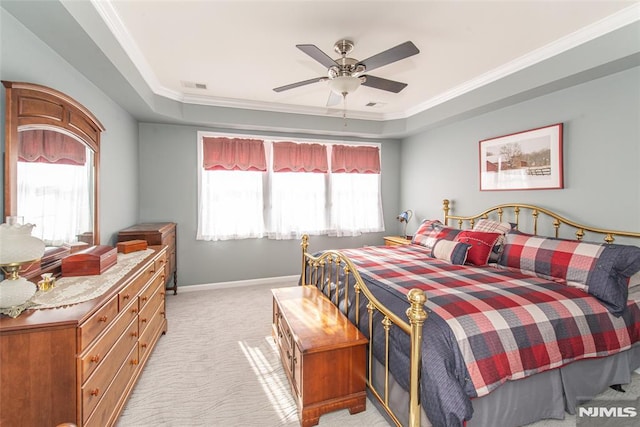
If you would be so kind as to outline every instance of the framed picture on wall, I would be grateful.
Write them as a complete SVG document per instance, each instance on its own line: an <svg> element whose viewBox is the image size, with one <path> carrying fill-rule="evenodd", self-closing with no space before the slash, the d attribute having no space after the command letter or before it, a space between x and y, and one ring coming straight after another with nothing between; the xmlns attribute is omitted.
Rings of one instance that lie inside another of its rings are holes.
<svg viewBox="0 0 640 427"><path fill-rule="evenodd" d="M480 191L500 190L563 189L563 123L552 125L479 141L480 185Z"/></svg>

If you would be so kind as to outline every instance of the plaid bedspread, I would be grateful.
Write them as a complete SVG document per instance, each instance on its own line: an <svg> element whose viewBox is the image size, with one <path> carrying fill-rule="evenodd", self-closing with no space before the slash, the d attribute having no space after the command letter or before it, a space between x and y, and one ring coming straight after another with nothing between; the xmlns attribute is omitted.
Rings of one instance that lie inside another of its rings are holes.
<svg viewBox="0 0 640 427"><path fill-rule="evenodd" d="M370 247L343 251L357 266L361 276L384 305L389 304L400 317L406 318L404 311L408 305L399 303L413 287L424 290L428 298L426 308L429 314L424 331L422 385L423 404L434 425L451 425L452 412L456 412L460 422L471 417L470 398L486 395L507 380L513 380L558 367L576 360L610 355L627 349L640 338L640 308L632 300L621 317L616 318L595 298L581 290L544 279L490 267L482 268L454 265L427 257L427 251L416 245Z"/></svg>

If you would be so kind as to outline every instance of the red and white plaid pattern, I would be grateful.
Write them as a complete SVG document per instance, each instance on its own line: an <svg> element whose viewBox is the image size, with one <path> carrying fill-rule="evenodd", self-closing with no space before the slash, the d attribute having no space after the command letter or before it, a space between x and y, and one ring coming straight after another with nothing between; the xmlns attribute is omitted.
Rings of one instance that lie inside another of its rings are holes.
<svg viewBox="0 0 640 427"><path fill-rule="evenodd" d="M385 288L390 288L405 296L412 287L424 290L428 298L426 307L436 313L448 323L455 336L478 396L485 395L506 381L518 379L581 359L606 356L625 350L640 339L640 309L637 302L630 300L623 316L616 318L595 298L579 289L552 282L542 278L529 276L513 271L455 265L427 257L427 250L416 245L372 247L343 251L358 266L360 274L369 284L376 283ZM404 319L405 313L396 313ZM430 337L424 336L426 344Z"/></svg>

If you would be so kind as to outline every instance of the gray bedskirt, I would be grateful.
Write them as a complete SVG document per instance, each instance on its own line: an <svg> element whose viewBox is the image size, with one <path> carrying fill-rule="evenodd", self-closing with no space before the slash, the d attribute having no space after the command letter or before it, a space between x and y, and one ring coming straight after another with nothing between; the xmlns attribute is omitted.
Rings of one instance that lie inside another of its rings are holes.
<svg viewBox="0 0 640 427"><path fill-rule="evenodd" d="M630 384L632 372L640 367L640 342L630 349L615 355L603 358L580 360L559 368L533 375L523 379L507 382L489 394L472 400L474 411L472 419L467 422L467 427L521 426L546 418L564 419L565 413L575 414L575 407L592 399L612 384ZM409 396L407 392L397 385L390 374L389 403L403 425L408 425ZM378 363L374 363L373 372L373 382L381 395L384 390L384 368ZM430 426L427 416L422 412L422 426ZM370 399L376 403L376 398Z"/></svg>

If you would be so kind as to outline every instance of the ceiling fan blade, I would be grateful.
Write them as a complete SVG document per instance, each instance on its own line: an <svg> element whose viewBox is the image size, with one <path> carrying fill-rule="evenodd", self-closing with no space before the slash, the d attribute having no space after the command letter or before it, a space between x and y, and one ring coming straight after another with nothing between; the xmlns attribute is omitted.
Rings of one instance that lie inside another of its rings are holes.
<svg viewBox="0 0 640 427"><path fill-rule="evenodd" d="M405 88L408 84L382 78L369 75L366 75L362 85L395 93L398 93Z"/></svg>
<svg viewBox="0 0 640 427"><path fill-rule="evenodd" d="M301 44L295 46L311 57L323 65L327 68L337 65L335 61L316 46L311 44Z"/></svg>
<svg viewBox="0 0 640 427"><path fill-rule="evenodd" d="M337 105L341 103L343 99L343 97L333 91L330 91L329 97L327 101L327 106L329 107Z"/></svg>
<svg viewBox="0 0 640 427"><path fill-rule="evenodd" d="M294 83L279 87L272 89L276 92L280 92L291 89L310 84L328 80L328 77L316 77L318 78L314 78Z"/></svg>
<svg viewBox="0 0 640 427"><path fill-rule="evenodd" d="M372 70L406 58L414 55L420 52L418 48L410 41L408 41L399 45L377 54L359 63L365 66L367 72Z"/></svg>

